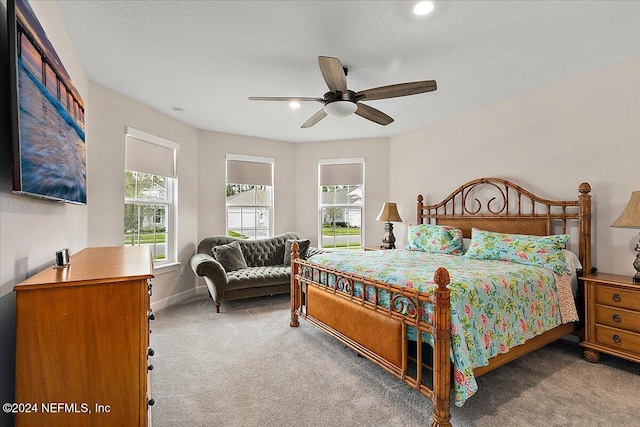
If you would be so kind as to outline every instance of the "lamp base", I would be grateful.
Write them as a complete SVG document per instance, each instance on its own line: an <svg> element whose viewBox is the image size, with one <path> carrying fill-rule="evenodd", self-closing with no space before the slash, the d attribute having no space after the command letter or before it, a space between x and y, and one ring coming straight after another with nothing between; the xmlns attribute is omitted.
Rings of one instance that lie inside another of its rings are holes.
<svg viewBox="0 0 640 427"><path fill-rule="evenodd" d="M636 258L633 264L633 266L636 270L637 272L633 278L634 282L639 283L640 283L640 240L636 247L635 246L636 254Z"/></svg>
<svg viewBox="0 0 640 427"><path fill-rule="evenodd" d="M387 222L386 224L385 222L385 232L382 238L383 245L381 245L381 248L386 249L395 249L395 242L396 240L394 235L393 234L393 226L391 222Z"/></svg>

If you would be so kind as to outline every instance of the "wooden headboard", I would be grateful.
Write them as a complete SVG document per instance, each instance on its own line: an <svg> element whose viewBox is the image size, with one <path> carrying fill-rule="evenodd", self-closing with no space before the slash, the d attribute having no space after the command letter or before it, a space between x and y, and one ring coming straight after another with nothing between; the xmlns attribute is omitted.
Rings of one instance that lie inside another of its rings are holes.
<svg viewBox="0 0 640 427"><path fill-rule="evenodd" d="M591 186L587 183L581 183L578 188L579 194L577 200L567 201L550 200L538 196L509 181L498 178L479 178L464 184L455 190L441 202L433 205L424 205L422 195L417 196L417 224L425 223L449 225L462 230L464 237L471 237L471 229L474 227L489 231L518 234L545 235L567 233L567 223L572 221L578 225L578 256L583 267L583 271L588 273L591 269Z"/></svg>

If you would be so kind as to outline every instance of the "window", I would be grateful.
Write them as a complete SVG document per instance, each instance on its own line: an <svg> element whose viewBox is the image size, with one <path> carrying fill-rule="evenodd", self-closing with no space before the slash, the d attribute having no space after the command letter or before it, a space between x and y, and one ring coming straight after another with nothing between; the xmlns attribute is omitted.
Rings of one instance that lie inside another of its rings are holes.
<svg viewBox="0 0 640 427"><path fill-rule="evenodd" d="M226 202L227 224L227 235L234 237L246 239L254 239L267 238L272 235L273 221L273 171L274 159L251 156L244 156L228 154L226 160Z"/></svg>
<svg viewBox="0 0 640 427"><path fill-rule="evenodd" d="M124 245L150 245L155 264L171 261L169 246L170 240L170 222L172 203L171 178L133 171L125 171L125 194Z"/></svg>
<svg viewBox="0 0 640 427"><path fill-rule="evenodd" d="M126 154L124 178L125 201L124 218L124 245L145 245L150 246L155 266L176 262L176 237L175 226L177 190L176 164L177 144L131 128L127 128L126 141Z"/></svg>
<svg viewBox="0 0 640 427"><path fill-rule="evenodd" d="M362 247L363 237L364 176L364 159L340 159L336 160L323 160L319 162L319 201L320 229L319 234L322 248L345 249L358 249Z"/></svg>

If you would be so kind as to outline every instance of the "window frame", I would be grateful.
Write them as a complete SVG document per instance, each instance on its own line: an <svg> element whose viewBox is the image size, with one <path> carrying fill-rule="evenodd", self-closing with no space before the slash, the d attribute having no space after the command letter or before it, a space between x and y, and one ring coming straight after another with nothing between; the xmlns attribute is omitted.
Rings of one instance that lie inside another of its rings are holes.
<svg viewBox="0 0 640 427"><path fill-rule="evenodd" d="M225 235L230 236L230 232L237 234L237 228L229 229L229 208L241 208L240 218L241 222L240 231L240 238L244 235L243 230L251 230L254 234L254 239L256 239L259 231L265 229L259 227L258 221L256 220L253 227L245 227L241 224L244 217L242 213L242 208L251 208L257 213L259 209L266 209L268 213L267 238L273 237L274 233L274 213L275 209L274 202L275 159L265 157L227 153L225 159ZM270 185L241 183L231 183L227 181L228 173L228 161L235 161L261 163L270 165ZM254 187L266 187L267 195L267 204L258 204L254 197L254 203L250 204L242 203L228 203L227 189L231 185L245 185ZM251 240L251 237L246 238Z"/></svg>
<svg viewBox="0 0 640 427"><path fill-rule="evenodd" d="M177 169L180 144L126 125L124 142L125 160L123 175L124 202L123 207L127 204L133 204L137 206L145 205L166 206L167 213L166 248L166 257L162 260L153 259L154 267L159 268L167 267L178 264L178 187L179 183ZM143 199L127 197L125 180L127 172L141 173L166 178L166 200ZM123 230L123 246L126 234L126 230ZM125 217L126 212L123 216L123 229Z"/></svg>
<svg viewBox="0 0 640 427"><path fill-rule="evenodd" d="M318 246L326 250L332 251L360 249L364 248L365 236L365 172L366 166L364 158L344 158L342 159L323 159L318 161L318 209L317 213L318 219ZM336 247L334 242L333 247L325 247L323 239L323 210L329 208L336 208L348 210L355 209L360 209L360 246L349 246L345 248ZM342 164L362 164L362 184L351 184L321 185L322 180L321 175L322 166L331 165L339 165ZM360 202L356 204L340 203L323 203L323 187L336 187L338 186L361 187L361 195Z"/></svg>
<svg viewBox="0 0 640 427"><path fill-rule="evenodd" d="M166 208L167 216L166 222L167 226L166 233L166 258L157 260L153 258L154 267L160 267L176 263L177 258L176 253L176 244L177 240L176 231L176 222L175 220L177 208L175 201L177 200L176 187L177 189L177 178L165 177L148 173L135 171L125 170L124 174L130 173L137 174L143 174L160 177L164 178L166 183L166 200L156 199L150 199L126 197L126 190L125 192L124 205L137 205L139 213L140 206L144 205L149 206L154 206L153 221L156 225L155 221L157 213L155 209L156 206L162 206ZM133 246L140 246L139 242ZM136 189L135 194L139 194ZM152 250L152 254L157 253ZM136 186L138 181L136 178Z"/></svg>

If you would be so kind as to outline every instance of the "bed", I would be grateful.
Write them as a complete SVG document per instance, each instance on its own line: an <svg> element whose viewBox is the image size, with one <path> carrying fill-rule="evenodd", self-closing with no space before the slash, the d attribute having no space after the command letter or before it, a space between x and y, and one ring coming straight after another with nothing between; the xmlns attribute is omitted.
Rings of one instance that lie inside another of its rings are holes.
<svg viewBox="0 0 640 427"><path fill-rule="evenodd" d="M570 284L581 270L589 271L591 266L591 189L588 183L579 184L577 200L561 201L542 198L509 181L499 178L480 178L461 185L438 204L425 205L422 195L417 196L416 224L409 227L408 245L402 250L321 253L306 260L299 258L294 243L292 254L291 301L291 327L297 327L301 318L320 328L417 390L433 401L432 426L451 426L450 402L460 406L477 391L476 378L506 363L571 333L579 335L581 327L578 313L583 306L581 290Z"/></svg>

